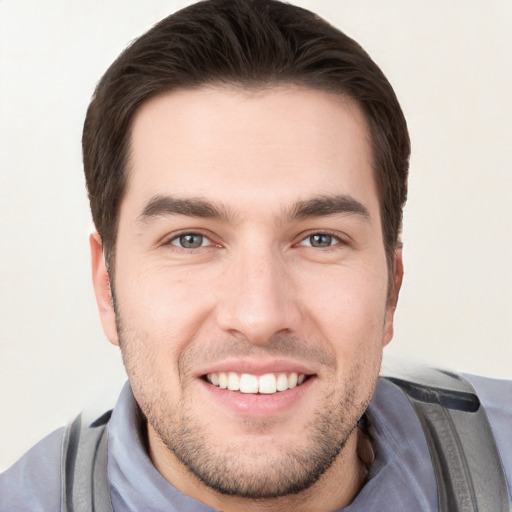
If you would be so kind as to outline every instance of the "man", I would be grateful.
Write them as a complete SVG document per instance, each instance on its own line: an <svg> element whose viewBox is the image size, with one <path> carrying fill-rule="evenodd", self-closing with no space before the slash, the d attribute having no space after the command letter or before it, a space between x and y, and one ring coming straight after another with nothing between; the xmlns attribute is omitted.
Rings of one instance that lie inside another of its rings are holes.
<svg viewBox="0 0 512 512"><path fill-rule="evenodd" d="M48 436L0 479L1 510L79 510L90 493L96 510L135 511L180 510L220 510L227 511L438 510L441 482L435 469L453 464L449 455L435 450L424 432L419 394L431 389L414 385L406 395L395 382L378 378L383 348L392 338L394 313L403 276L400 235L410 148L405 120L389 82L358 44L307 11L271 0L214 0L193 5L162 21L125 51L101 79L87 114L83 138L84 166L96 233L91 236L93 281L104 331L112 344L119 345L129 379L106 427L87 451L81 451L81 441L106 422L101 418L80 433L79 423ZM499 402L511 385L472 379L491 424L482 437L482 446L500 450L484 468L511 489L510 411ZM448 388L439 404L472 415L484 411L474 394ZM92 458L93 478L85 479L81 461ZM106 501L96 501L95 485L106 488ZM466 508L480 503L478 493L468 493ZM510 491L499 486L502 506ZM467 477L480 490L480 480Z"/></svg>

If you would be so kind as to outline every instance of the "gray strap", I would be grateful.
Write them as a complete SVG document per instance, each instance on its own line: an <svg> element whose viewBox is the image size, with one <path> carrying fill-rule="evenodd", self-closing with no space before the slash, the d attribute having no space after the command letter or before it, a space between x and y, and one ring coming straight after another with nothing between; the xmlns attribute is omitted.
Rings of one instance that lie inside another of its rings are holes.
<svg viewBox="0 0 512 512"><path fill-rule="evenodd" d="M407 373L396 371L383 376L401 389L414 407L425 434L436 477L440 512L510 512L507 485L501 461L486 414L469 382L456 374L422 367ZM110 412L88 426L79 415L66 429L63 442L62 459L62 512L112 512L109 484L107 474L107 426Z"/></svg>
<svg viewBox="0 0 512 512"><path fill-rule="evenodd" d="M109 483L107 473L107 445L109 412L91 423L84 421L83 415L79 415L71 424L66 427L63 442L61 468L62 473L61 482L61 502L62 512L112 512Z"/></svg>
<svg viewBox="0 0 512 512"><path fill-rule="evenodd" d="M471 384L460 376L449 372L424 368L413 373L419 377L389 375L385 377L402 389L413 406L421 424L427 441L437 481L439 508L440 512L510 512L507 483L499 454L487 416Z"/></svg>

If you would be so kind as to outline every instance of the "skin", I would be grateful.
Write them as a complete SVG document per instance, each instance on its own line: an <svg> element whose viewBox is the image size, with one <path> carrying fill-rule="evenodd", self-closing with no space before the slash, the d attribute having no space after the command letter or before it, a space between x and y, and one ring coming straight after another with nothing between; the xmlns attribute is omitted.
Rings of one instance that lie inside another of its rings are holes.
<svg viewBox="0 0 512 512"><path fill-rule="evenodd" d="M392 338L394 313L403 271L399 249L390 276L387 269L367 128L359 107L352 100L330 93L282 86L255 92L216 87L170 92L147 101L136 114L133 125L129 182L120 210L115 269L115 309L99 234L91 235L93 280L104 330L111 343L120 346L134 395L148 419L149 452L155 466L166 479L183 492L220 510L330 511L349 504L360 489L366 473L356 448L362 437L356 425L372 397L384 347ZM274 395L248 395L216 388L204 380L204 374L225 369L263 373L285 367L309 374L303 386ZM186 233L198 247L181 247Z"/></svg>

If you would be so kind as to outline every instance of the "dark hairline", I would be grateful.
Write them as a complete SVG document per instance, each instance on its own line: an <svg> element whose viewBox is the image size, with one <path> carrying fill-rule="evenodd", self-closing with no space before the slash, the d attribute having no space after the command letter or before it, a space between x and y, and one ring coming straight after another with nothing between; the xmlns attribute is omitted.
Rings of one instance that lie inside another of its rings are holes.
<svg viewBox="0 0 512 512"><path fill-rule="evenodd" d="M367 125L388 267L392 269L393 255L399 241L403 206L406 201L408 161L410 146L405 119L393 89L382 72L360 45L314 13L302 8L273 0L211 0L186 7L161 21L127 48L110 67L100 81L88 110L83 136L84 166L94 222L102 237L107 258L114 262L121 201L126 191L131 165L131 135L134 117L141 106L156 95L181 89L190 89L212 85L236 86L247 91L287 84L349 97L359 105Z"/></svg>

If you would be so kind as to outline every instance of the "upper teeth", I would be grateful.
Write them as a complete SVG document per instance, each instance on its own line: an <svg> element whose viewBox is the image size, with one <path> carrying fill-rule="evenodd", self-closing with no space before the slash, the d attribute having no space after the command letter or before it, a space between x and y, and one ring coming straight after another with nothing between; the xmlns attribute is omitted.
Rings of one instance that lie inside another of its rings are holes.
<svg viewBox="0 0 512 512"><path fill-rule="evenodd" d="M210 383L223 389L227 389L244 393L254 393L271 394L293 388L303 383L305 379L305 374L289 373L277 373L279 374L270 373L259 376L245 373L241 374L234 372L221 372L207 374L207 379Z"/></svg>

